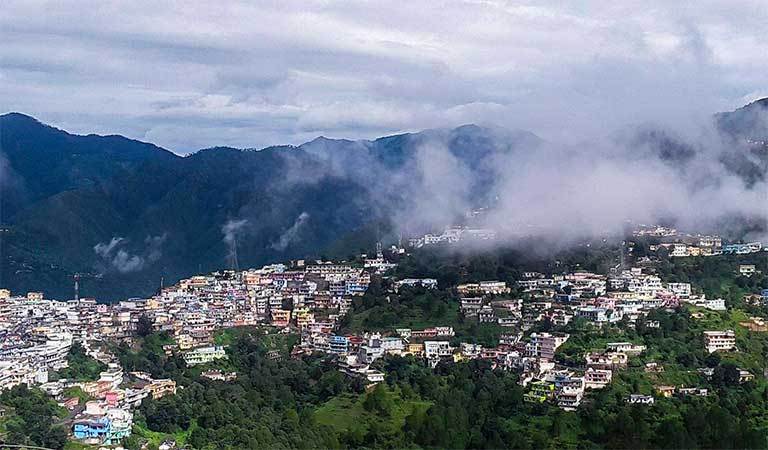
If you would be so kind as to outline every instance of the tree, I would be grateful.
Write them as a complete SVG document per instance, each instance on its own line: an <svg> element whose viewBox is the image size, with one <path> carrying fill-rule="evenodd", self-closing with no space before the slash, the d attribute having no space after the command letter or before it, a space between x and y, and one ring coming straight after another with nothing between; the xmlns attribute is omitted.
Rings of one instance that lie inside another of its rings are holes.
<svg viewBox="0 0 768 450"><path fill-rule="evenodd" d="M141 337L147 337L152 333L153 329L153 323L149 317L145 314L139 315L138 321L136 326L136 330L137 334Z"/></svg>

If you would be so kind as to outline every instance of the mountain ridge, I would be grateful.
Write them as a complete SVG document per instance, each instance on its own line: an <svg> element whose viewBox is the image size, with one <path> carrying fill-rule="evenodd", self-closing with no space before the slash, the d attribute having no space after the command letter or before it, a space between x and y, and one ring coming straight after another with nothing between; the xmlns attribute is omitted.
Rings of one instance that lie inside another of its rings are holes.
<svg viewBox="0 0 768 450"><path fill-rule="evenodd" d="M0 285L17 291L42 290L57 298L72 296L72 275L82 273L81 293L105 300L152 293L163 276L168 283L193 273L226 267L230 260L227 232L238 232L238 256L243 267L292 258L317 257L330 249L342 256L365 249L392 228L395 213L408 210L409 194L424 178L417 168L426 142L444 147L469 176L468 197L481 207L493 198L497 156L536 151L548 143L531 132L470 124L391 135L369 140L334 139L321 136L297 146L273 146L261 148L212 147L181 156L153 144L114 135L76 135L45 124L20 112L0 115L0 193L0 220L9 226L0 237ZM689 149L665 134L644 134L643 145L655 146L662 156L671 149L670 165L688 158ZM753 156L737 154L727 161L733 171L754 182L765 178L765 167L755 163ZM723 131L740 138L745 127L730 127ZM747 119L735 118L731 123L748 123ZM722 122L727 114L714 116Z"/></svg>

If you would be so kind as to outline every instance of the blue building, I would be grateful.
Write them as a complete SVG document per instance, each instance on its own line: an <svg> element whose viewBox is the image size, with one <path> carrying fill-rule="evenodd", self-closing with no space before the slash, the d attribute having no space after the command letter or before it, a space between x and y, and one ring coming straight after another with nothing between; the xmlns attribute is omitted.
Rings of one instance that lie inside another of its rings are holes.
<svg viewBox="0 0 768 450"><path fill-rule="evenodd" d="M349 350L349 341L348 337L335 335L330 338L329 343L329 348L330 352L340 354L347 353Z"/></svg>
<svg viewBox="0 0 768 450"><path fill-rule="evenodd" d="M73 434L75 438L79 440L96 439L102 441L110 434L111 426L111 421L107 418L102 418L97 420L82 420L76 421L73 425Z"/></svg>

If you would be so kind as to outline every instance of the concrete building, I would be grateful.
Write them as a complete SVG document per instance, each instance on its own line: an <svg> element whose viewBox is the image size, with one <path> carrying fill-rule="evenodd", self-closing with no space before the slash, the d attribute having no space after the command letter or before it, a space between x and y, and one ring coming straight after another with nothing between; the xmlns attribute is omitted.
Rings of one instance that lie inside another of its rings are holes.
<svg viewBox="0 0 768 450"><path fill-rule="evenodd" d="M712 353L716 351L730 351L736 349L735 332L731 330L726 330L724 331L705 331L704 333L705 345L708 352Z"/></svg>

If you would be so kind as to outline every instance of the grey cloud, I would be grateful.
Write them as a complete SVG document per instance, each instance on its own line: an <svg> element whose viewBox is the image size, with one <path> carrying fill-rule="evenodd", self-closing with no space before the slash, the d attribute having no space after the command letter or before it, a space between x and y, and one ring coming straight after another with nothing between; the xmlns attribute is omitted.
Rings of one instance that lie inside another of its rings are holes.
<svg viewBox="0 0 768 450"><path fill-rule="evenodd" d="M478 122L529 129L552 141L572 140L575 135L594 137L626 124L653 119L684 120L687 115L729 109L763 91L768 83L768 62L758 56L768 53L763 31L768 13L761 1L733 1L725 8L716 2L701 2L684 8L661 1L606 3L587 0L576 6L487 1L350 3L344 2L305 2L301 8L280 2L230 2L214 5L200 1L179 5L140 1L130 3L85 1L57 4L11 0L4 2L0 26L0 105L8 110L18 110L76 132L121 133L184 152L222 144L250 148L278 144L299 144L319 134L353 138L369 138L394 132Z"/></svg>

